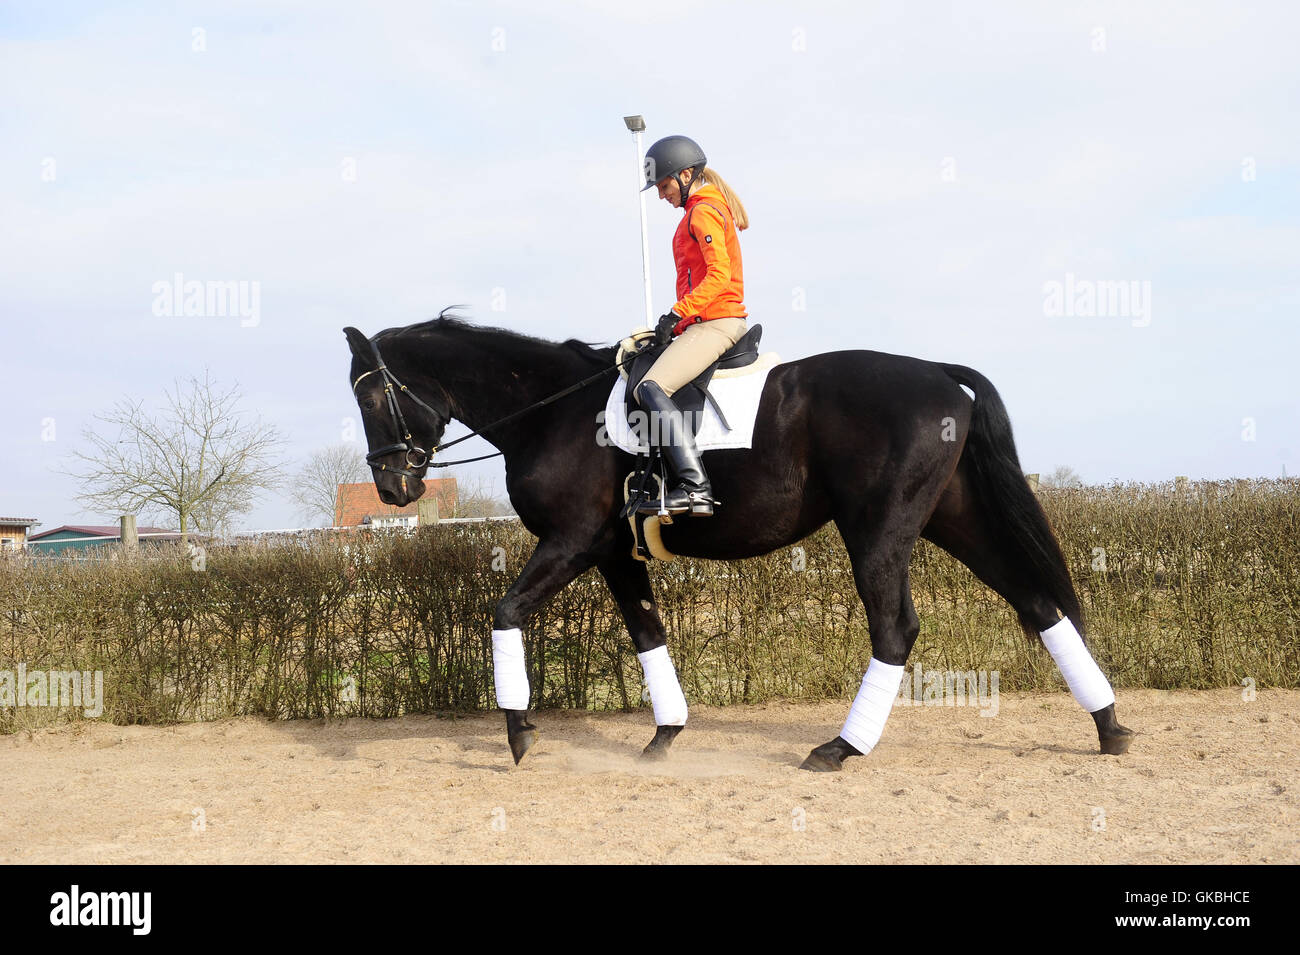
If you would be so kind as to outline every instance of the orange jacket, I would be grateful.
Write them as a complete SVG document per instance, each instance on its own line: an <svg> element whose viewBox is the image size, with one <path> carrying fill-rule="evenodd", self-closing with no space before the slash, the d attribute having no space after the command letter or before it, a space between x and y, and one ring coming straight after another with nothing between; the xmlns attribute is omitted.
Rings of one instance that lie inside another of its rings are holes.
<svg viewBox="0 0 1300 955"><path fill-rule="evenodd" d="M683 318L673 329L674 336L697 321L729 317L748 317L743 302L743 274L740 247L733 218L720 191L712 184L705 184L687 198L683 216L674 236L673 249L677 272L676 292L678 299L672 310Z"/></svg>

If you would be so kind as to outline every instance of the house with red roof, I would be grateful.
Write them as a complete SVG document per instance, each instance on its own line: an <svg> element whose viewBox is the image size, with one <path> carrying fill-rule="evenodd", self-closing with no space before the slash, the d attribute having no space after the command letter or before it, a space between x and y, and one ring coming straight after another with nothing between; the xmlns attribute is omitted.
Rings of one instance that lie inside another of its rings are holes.
<svg viewBox="0 0 1300 955"><path fill-rule="evenodd" d="M412 527L418 525L418 508L422 502L432 500L437 503L438 513L443 518L456 514L457 486L455 477L424 480L425 492L420 499L401 508L383 503L373 482L338 485L333 526L340 527L367 525L374 527Z"/></svg>

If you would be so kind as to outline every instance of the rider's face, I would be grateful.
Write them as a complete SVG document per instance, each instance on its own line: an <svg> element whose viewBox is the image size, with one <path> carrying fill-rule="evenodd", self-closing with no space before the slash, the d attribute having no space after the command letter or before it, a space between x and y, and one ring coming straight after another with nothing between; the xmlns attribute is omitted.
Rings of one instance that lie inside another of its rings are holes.
<svg viewBox="0 0 1300 955"><path fill-rule="evenodd" d="M674 177L669 176L659 181L657 187L659 197L675 208L681 206L681 191ZM689 190L693 172L689 168L682 173L681 177Z"/></svg>

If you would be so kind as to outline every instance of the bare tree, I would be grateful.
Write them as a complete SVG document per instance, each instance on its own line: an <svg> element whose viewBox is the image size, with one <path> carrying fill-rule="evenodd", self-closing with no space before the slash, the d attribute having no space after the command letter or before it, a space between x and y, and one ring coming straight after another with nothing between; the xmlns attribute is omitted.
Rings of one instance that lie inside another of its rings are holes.
<svg viewBox="0 0 1300 955"><path fill-rule="evenodd" d="M1062 488L1081 488L1085 486L1083 480L1073 468L1063 465L1055 468L1052 473L1040 479L1040 484L1045 487Z"/></svg>
<svg viewBox="0 0 1300 955"><path fill-rule="evenodd" d="M273 427L241 415L237 407L240 397L237 385L222 391L206 373L202 382L192 376L184 386L177 380L171 392L165 392L165 406L157 417L145 411L143 403L125 397L107 414L94 416L104 427L105 435L88 428L82 432L87 449L73 454L83 469L69 471L86 489L77 497L87 509L124 513L176 522L184 541L191 531L212 534L229 532L233 518L250 510L258 493L278 485L273 449L282 439Z"/></svg>
<svg viewBox="0 0 1300 955"><path fill-rule="evenodd" d="M515 513L507 497L499 497L496 492L495 482L479 477L469 478L457 477L457 491L454 513L440 516L461 518L470 517L484 517L508 515Z"/></svg>
<svg viewBox="0 0 1300 955"><path fill-rule="evenodd" d="M309 520L323 518L328 526L334 523L339 485L365 482L370 473L365 458L365 453L354 445L345 443L327 447L313 453L294 479L290 495L299 507L299 514Z"/></svg>

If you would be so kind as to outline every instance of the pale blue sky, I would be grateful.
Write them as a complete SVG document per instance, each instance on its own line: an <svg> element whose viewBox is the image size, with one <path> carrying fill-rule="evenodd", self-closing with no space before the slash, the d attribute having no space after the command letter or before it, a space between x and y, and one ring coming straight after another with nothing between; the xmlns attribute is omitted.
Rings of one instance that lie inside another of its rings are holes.
<svg viewBox="0 0 1300 955"><path fill-rule="evenodd" d="M155 402L174 377L203 373L242 386L248 406L287 434L286 458L339 441L342 419L358 414L346 384L345 324L368 332L427 319L448 303L469 303L471 319L552 338L612 341L643 318L635 156L621 116L644 113L649 135L691 134L745 200L753 225L742 237L748 309L786 360L837 348L870 348L972 365L993 380L1008 404L1026 471L1070 465L1089 481L1270 476L1300 471L1300 409L1295 369L1300 311L1300 71L1294 49L1300 18L1293 4L1181 3L701 3L660 14L660 5L580 3L181 3L0 6L0 306L9 360L2 381L0 514L40 518L44 527L114 517L80 512L72 480L57 473L90 417L124 395ZM151 287L179 272L192 279L260 282L260 324L242 328L238 317L155 317ZM1045 315L1044 282L1075 280L1150 282L1151 319ZM670 237L679 213L652 199L649 211L657 313L672 303ZM246 521L252 528L296 525L289 500L267 496ZM502 485L500 460L464 469ZM54 418L56 441L41 440L46 418ZM505 310L492 310L494 288L505 289Z"/></svg>

